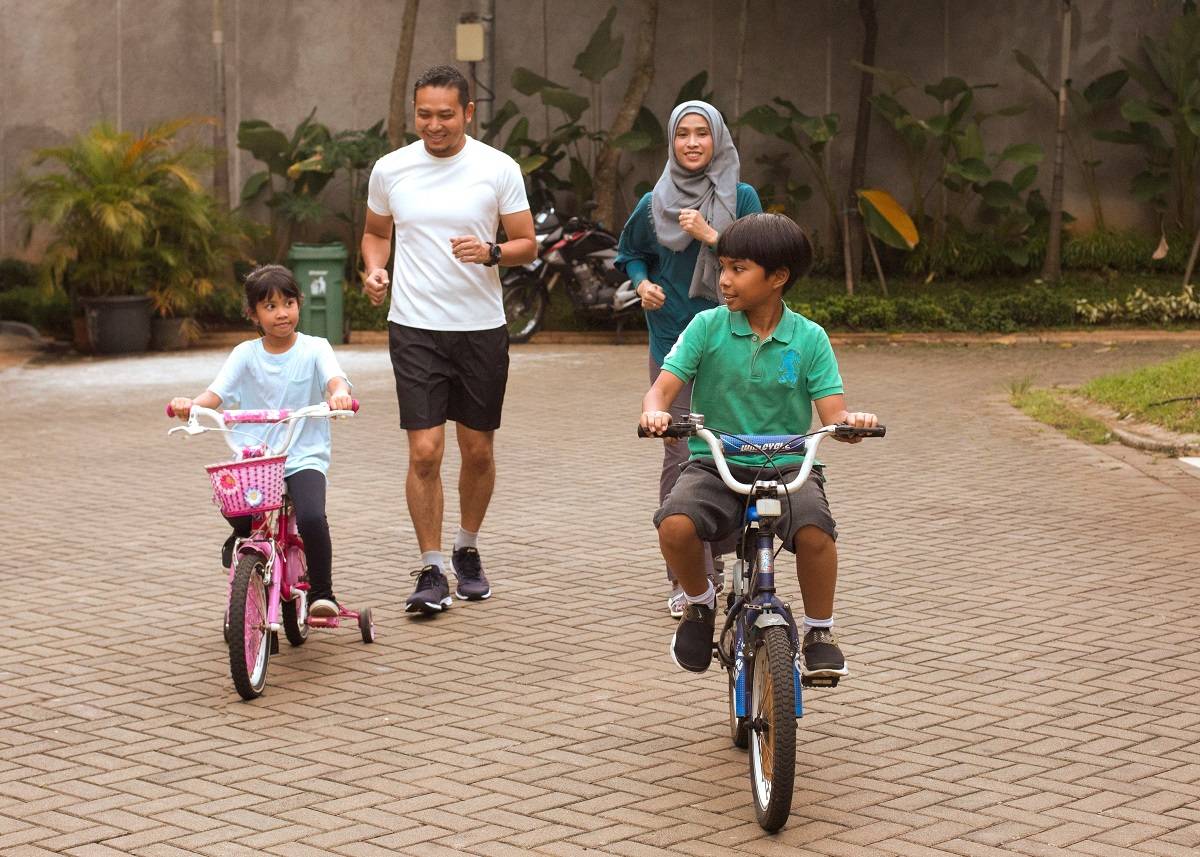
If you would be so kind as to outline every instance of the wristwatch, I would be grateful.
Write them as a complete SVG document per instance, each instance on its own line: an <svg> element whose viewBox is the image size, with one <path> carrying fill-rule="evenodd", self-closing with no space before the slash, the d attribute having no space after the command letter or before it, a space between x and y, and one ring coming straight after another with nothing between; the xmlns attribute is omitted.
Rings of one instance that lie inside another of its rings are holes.
<svg viewBox="0 0 1200 857"><path fill-rule="evenodd" d="M501 259L502 251L500 245L489 242L488 260L483 263L484 265L489 267L497 265Z"/></svg>

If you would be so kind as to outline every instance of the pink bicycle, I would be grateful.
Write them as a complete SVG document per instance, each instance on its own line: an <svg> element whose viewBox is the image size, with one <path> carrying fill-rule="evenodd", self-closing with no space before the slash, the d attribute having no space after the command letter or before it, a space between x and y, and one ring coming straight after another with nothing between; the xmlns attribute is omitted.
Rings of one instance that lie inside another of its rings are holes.
<svg viewBox="0 0 1200 857"><path fill-rule="evenodd" d="M308 585L303 541L298 534L284 479L284 466L297 424L305 419L350 417L359 409L355 400L352 411L331 410L325 402L295 410L213 410L193 405L186 424L168 430L193 435L213 431L220 432L235 455L235 460L207 466L215 503L226 517L252 516L252 535L236 541L230 566L225 628L232 679L239 695L246 701L260 696L265 688L270 656L278 652L278 632L281 626L293 647L305 643L310 628L337 628L343 619L356 621L364 643L374 642L375 632L370 608L357 612L341 607L337 617L309 617L307 609ZM248 423L287 425L287 432L279 449L273 449L254 436L252 445L241 445L233 436L241 433L234 426ZM174 416L174 410L168 405L167 416ZM200 422L204 416L212 425Z"/></svg>

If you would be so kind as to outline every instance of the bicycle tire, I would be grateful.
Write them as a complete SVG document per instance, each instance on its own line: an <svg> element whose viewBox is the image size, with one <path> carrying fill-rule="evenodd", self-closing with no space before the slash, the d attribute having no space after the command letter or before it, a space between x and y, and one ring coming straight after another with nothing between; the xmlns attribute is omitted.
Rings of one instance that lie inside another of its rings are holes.
<svg viewBox="0 0 1200 857"><path fill-rule="evenodd" d="M238 694L245 700L251 700L261 695L265 687L271 647L271 632L268 626L267 588L265 582L265 558L258 553L245 553L239 558L230 592L229 617L231 636L229 651L231 676Z"/></svg>
<svg viewBox="0 0 1200 857"><path fill-rule="evenodd" d="M282 602L282 619L286 637L292 646L300 646L307 640L310 629L308 624L307 593L303 590L294 590L295 598Z"/></svg>
<svg viewBox="0 0 1200 857"><path fill-rule="evenodd" d="M757 821L765 831L774 832L783 827L790 813L795 775L796 733L794 673L794 659L788 629L778 626L771 626L761 630L757 636L752 670L750 676L749 745L750 777Z"/></svg>

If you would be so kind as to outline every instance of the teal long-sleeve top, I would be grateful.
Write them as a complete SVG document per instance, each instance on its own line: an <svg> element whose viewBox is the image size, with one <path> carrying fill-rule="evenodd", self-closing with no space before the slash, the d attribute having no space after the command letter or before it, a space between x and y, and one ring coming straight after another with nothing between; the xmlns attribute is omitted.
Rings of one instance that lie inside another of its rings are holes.
<svg viewBox="0 0 1200 857"><path fill-rule="evenodd" d="M659 244L654 231L651 203L652 193L646 193L632 212L620 236L615 264L625 272L635 288L644 280L648 279L662 288L665 294L665 303L660 309L645 313L650 336L650 354L657 365L661 366L668 352L684 329L697 313L715 307L715 302L689 297L690 285L702 243L694 240L682 251L676 252ZM756 189L749 184L739 183L737 189L736 217L763 211Z"/></svg>

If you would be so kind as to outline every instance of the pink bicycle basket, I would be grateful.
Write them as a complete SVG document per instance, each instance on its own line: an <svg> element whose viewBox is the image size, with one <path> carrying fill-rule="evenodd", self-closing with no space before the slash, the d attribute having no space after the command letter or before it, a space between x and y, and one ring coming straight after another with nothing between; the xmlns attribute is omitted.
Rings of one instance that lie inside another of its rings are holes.
<svg viewBox="0 0 1200 857"><path fill-rule="evenodd" d="M258 514L280 508L283 504L284 478L284 466L287 456L283 455L228 462L206 466L213 489L213 500L224 515L231 517Z"/></svg>

